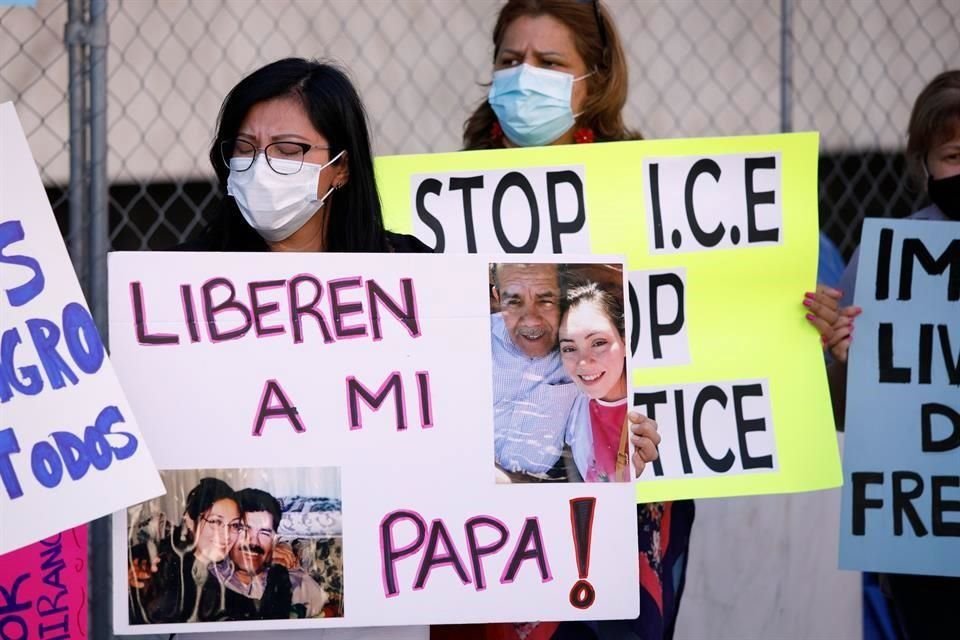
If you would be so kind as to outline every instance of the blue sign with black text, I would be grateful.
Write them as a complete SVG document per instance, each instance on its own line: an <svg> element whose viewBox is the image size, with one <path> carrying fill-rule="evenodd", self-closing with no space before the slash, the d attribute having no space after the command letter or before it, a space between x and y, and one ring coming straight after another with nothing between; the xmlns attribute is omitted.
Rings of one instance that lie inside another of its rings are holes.
<svg viewBox="0 0 960 640"><path fill-rule="evenodd" d="M898 573L960 576L960 222L917 220L869 220L864 223L856 288L856 302L864 311L856 320L848 367L843 500L841 520L840 568Z"/></svg>

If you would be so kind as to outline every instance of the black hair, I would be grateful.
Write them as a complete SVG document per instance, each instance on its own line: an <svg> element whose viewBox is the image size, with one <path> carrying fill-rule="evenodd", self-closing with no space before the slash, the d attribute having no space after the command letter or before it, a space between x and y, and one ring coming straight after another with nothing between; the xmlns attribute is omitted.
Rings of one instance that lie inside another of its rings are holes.
<svg viewBox="0 0 960 640"><path fill-rule="evenodd" d="M217 502L224 499L237 500L236 494L227 483L219 479L207 477L201 479L198 483L187 495L184 511L196 525L201 515L206 512Z"/></svg>
<svg viewBox="0 0 960 640"><path fill-rule="evenodd" d="M347 161L348 177L346 184L329 195L331 216L326 225L323 250L335 252L384 252L388 250L380 202L375 180L366 113L358 94L345 72L332 64L299 58L286 58L264 66L245 77L228 93L220 110L215 138L209 152L209 159L218 179L222 200L220 209L204 232L210 246L220 251L267 251L267 244L244 220L233 198L225 196L229 170L221 156L221 142L235 138L244 119L255 104L288 95L301 102L312 124L327 139L331 159L343 151L347 153L331 167Z"/></svg>
<svg viewBox="0 0 960 640"><path fill-rule="evenodd" d="M277 499L267 492L259 489L251 488L246 488L237 492L236 495L241 513L256 512L270 512L273 521L272 525L274 532L278 531L279 525L281 518L281 504Z"/></svg>

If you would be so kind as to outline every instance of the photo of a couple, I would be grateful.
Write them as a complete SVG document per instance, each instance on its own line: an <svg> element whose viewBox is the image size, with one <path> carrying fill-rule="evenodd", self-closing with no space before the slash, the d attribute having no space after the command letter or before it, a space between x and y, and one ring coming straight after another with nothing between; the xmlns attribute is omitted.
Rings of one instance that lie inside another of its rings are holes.
<svg viewBox="0 0 960 640"><path fill-rule="evenodd" d="M494 263L490 265L491 337L493 368L495 463L497 482L627 482L634 476L631 467L631 426L647 420L628 411L623 269L618 264Z"/></svg>
<svg viewBox="0 0 960 640"><path fill-rule="evenodd" d="M129 616L130 624L190 623L243 620L270 620L343 616L342 519L339 470L334 468L311 469L234 469L161 471L167 494L127 509L128 564L127 569ZM167 514L180 518L174 524Z"/></svg>

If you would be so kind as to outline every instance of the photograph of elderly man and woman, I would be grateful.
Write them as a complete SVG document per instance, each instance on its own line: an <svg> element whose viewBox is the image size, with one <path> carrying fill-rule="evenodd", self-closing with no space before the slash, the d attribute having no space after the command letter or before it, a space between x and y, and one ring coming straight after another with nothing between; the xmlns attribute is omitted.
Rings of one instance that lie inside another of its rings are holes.
<svg viewBox="0 0 960 640"><path fill-rule="evenodd" d="M494 263L490 267L495 462L497 482L627 482L635 475L631 465L631 430L636 438L654 423L628 409L623 270L618 264ZM644 445L655 445L648 437Z"/></svg>
<svg viewBox="0 0 960 640"><path fill-rule="evenodd" d="M128 508L128 599L130 624L191 623L219 621L343 617L342 511L339 468L310 469L234 469L161 471L167 495Z"/></svg>

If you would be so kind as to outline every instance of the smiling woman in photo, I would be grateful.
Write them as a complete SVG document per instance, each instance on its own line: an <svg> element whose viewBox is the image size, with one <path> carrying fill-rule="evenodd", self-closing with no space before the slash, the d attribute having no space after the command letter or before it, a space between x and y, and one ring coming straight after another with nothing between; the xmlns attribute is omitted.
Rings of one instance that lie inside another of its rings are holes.
<svg viewBox="0 0 960 640"><path fill-rule="evenodd" d="M572 413L572 448L578 471L586 482L629 481L629 429L627 419L626 347L624 337L624 309L621 301L596 283L590 282L569 288L561 304L562 316L559 332L559 347L563 366L580 391Z"/></svg>

